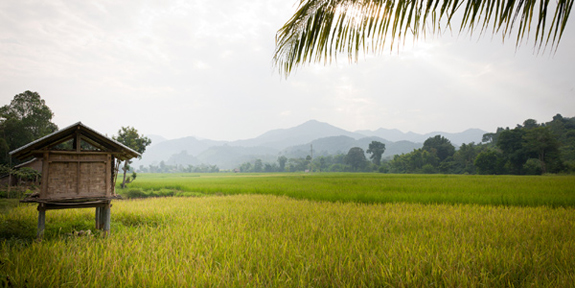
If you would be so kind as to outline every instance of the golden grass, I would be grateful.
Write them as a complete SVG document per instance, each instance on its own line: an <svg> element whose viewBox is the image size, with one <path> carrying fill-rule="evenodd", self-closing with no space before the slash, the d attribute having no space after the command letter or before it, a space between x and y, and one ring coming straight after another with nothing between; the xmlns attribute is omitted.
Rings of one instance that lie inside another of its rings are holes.
<svg viewBox="0 0 575 288"><path fill-rule="evenodd" d="M296 200L286 197L266 195L238 195L221 197L183 198L177 197L122 201L113 201L111 238L65 236L72 229L90 229L93 225L94 209L48 211L46 239L40 242L3 239L0 250L1 278L5 285L40 287L244 287L248 286L265 287L426 287L431 286L490 287L513 286L574 287L575 279L575 212L573 208L527 207L512 207L451 204L366 204ZM13 223L33 223L28 229L34 232L36 212L34 206L21 206L1 216L0 232Z"/></svg>

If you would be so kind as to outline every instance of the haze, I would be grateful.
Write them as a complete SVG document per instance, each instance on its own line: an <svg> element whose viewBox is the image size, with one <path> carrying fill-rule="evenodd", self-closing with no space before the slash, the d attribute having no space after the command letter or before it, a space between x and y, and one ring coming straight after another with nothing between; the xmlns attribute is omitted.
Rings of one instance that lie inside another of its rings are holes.
<svg viewBox="0 0 575 288"><path fill-rule="evenodd" d="M79 121L103 133L114 135L121 126L135 126L142 134L156 134L172 139L191 135L217 140L231 140L252 138L272 129L293 127L313 118L350 131L383 128L424 133L435 131L457 132L472 128L494 131L497 127L514 126L531 117L541 122L549 121L557 112L569 118L575 116L575 28L570 22L557 52L534 55L532 41L516 50L514 38L503 44L500 36L459 35L455 32L411 42L382 55L364 57L357 63L350 64L342 56L336 65L307 65L285 80L273 67L271 61L275 45L275 33L295 11L294 0L254 0L250 1L1 1L0 6L0 105L6 105L16 94L29 90L38 92L55 114L54 122L62 128Z"/></svg>

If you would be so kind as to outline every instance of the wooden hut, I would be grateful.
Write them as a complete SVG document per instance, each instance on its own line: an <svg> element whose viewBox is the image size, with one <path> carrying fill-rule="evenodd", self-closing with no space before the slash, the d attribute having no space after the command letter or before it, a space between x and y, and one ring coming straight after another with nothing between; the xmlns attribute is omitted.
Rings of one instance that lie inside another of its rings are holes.
<svg viewBox="0 0 575 288"><path fill-rule="evenodd" d="M119 198L115 193L115 182L120 162L129 159L140 156L137 152L114 140L109 138L78 122L10 152L11 156L22 161L34 158L41 160L42 166L41 170L42 174L40 192L25 198L20 202L38 203L38 237L42 237L44 231L45 211L52 209L87 208L96 207L96 228L109 233L111 210L111 200Z"/></svg>

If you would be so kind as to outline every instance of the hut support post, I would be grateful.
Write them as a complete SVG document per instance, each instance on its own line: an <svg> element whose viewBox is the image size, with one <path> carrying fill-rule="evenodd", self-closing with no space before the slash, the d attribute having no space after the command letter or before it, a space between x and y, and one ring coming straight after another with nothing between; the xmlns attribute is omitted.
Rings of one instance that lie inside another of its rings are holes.
<svg viewBox="0 0 575 288"><path fill-rule="evenodd" d="M109 236L110 232L111 212L111 204L108 202L106 206L102 207L103 212L103 229L105 236Z"/></svg>
<svg viewBox="0 0 575 288"><path fill-rule="evenodd" d="M45 220L46 208L41 204L39 204L38 208L37 208L39 213L38 216L38 221L37 238L41 239L42 238L43 238L45 227Z"/></svg>
<svg viewBox="0 0 575 288"><path fill-rule="evenodd" d="M100 224L99 228L100 230L104 230L105 223L106 219L106 207L104 206L105 207L100 207Z"/></svg>
<svg viewBox="0 0 575 288"><path fill-rule="evenodd" d="M101 207L96 207L95 210L95 226L97 230L102 228L100 227L102 226L101 224L102 220L101 213Z"/></svg>

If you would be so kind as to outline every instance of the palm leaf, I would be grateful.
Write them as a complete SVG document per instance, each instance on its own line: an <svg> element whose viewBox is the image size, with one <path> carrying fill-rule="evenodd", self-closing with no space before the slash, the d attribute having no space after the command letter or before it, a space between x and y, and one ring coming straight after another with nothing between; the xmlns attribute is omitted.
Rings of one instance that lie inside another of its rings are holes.
<svg viewBox="0 0 575 288"><path fill-rule="evenodd" d="M338 54L347 53L349 60L357 61L360 51L378 53L397 44L396 40L405 40L409 33L416 39L421 35L426 36L430 23L432 33L442 33L442 25L450 27L455 18L461 21L459 32L467 31L471 34L478 29L482 35L492 26L492 34L501 33L504 40L516 32L516 47L529 38L533 18L538 18L534 36L534 47L539 51L549 45L556 50L565 29L574 0L557 0L551 25L547 26L547 16L550 5L548 0L394 0L300 0L298 9L289 21L276 33L276 49L273 62L286 77L297 67L306 63L319 62L327 63L337 59ZM517 31L513 32L514 25L518 25ZM539 6L538 13L533 13Z"/></svg>

